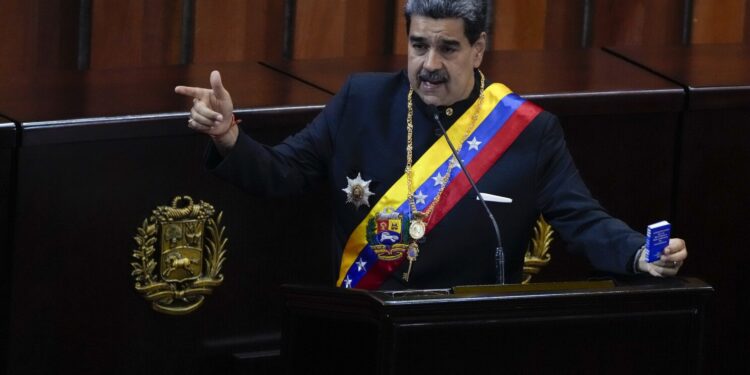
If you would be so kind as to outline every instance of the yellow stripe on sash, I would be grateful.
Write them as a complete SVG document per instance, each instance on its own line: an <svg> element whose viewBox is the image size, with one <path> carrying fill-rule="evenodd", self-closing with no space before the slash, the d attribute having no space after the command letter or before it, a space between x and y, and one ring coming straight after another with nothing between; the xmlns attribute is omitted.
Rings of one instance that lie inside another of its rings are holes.
<svg viewBox="0 0 750 375"><path fill-rule="evenodd" d="M402 175L371 209L363 221L354 229L347 242L344 249L340 266L339 278L336 285L341 285L349 269L356 260L361 250L367 245L366 230L368 221L378 213L389 207L395 209L402 205L407 200L407 191L406 176ZM453 154L445 140L441 136L412 167L413 181L413 188L422 185L435 171L441 165ZM503 98L512 92L509 88L496 82L484 90L484 103L478 112L477 125L481 124ZM477 100L447 131L451 141L455 146L462 142L467 130L472 131L472 118L479 101Z"/></svg>

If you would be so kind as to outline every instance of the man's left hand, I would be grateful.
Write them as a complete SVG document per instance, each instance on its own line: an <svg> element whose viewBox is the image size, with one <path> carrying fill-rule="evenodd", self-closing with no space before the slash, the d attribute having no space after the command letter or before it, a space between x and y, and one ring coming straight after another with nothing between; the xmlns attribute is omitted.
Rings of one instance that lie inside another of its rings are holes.
<svg viewBox="0 0 750 375"><path fill-rule="evenodd" d="M668 245L664 250L659 260L649 264L646 260L646 251L642 251L638 263L638 269L643 272L647 272L654 276L660 277L675 276L687 257L687 251L685 241L678 238L671 238Z"/></svg>

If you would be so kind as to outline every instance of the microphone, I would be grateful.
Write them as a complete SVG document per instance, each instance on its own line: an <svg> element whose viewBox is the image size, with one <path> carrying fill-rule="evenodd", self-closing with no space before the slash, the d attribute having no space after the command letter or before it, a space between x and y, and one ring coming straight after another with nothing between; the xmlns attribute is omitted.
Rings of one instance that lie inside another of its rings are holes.
<svg viewBox="0 0 750 375"><path fill-rule="evenodd" d="M447 142L464 175L466 176L477 196L477 197L481 202L494 228L497 241L497 246L495 254L496 278L496 284L505 284L504 266L505 262L504 251L502 245L500 231L496 220L487 205L482 194L478 189L473 179L468 171L465 167L455 148L447 135L447 132L440 119L438 108L431 104L429 107L435 121L442 131L443 136Z"/></svg>

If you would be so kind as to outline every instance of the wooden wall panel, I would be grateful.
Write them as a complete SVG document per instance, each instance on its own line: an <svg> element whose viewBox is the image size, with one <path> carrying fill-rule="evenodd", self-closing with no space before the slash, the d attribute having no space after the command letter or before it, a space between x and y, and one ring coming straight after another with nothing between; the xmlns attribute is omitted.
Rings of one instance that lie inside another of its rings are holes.
<svg viewBox="0 0 750 375"><path fill-rule="evenodd" d="M318 0L314 1L298 1L296 7L294 28L293 57L296 59L371 56L382 55L386 52L389 23L389 18L386 13L389 8L387 1L379 0L360 0L356 1L338 0Z"/></svg>
<svg viewBox="0 0 750 375"><path fill-rule="evenodd" d="M494 2L494 14L491 21L494 26L490 37L491 49L496 50L529 49L540 49L544 47L545 27L545 17L547 10L547 0L499 0Z"/></svg>
<svg viewBox="0 0 750 375"><path fill-rule="evenodd" d="M180 53L182 48L180 43L181 33L181 26L183 14L181 0L161 0L157 1L149 0L144 0L143 11L144 13L142 31L142 53L140 66L159 66L176 64L180 62Z"/></svg>
<svg viewBox="0 0 750 375"><path fill-rule="evenodd" d="M346 7L346 30L344 33L344 56L376 56L390 53L386 40L388 36L387 31L390 27L391 20L386 13L389 9L387 4L389 0L370 0L366 1L349 1Z"/></svg>
<svg viewBox="0 0 750 375"><path fill-rule="evenodd" d="M92 7L91 44L91 69L98 69L145 66L156 66L178 64L180 55L180 29L182 13L181 0L131 0L126 2L103 1L94 1Z"/></svg>
<svg viewBox="0 0 750 375"><path fill-rule="evenodd" d="M583 39L584 8L585 0L497 0L493 5L493 13L490 17L490 50L562 48L571 48L580 47ZM394 53L403 55L407 52L405 24L403 18L403 10L406 0L397 0L394 11Z"/></svg>
<svg viewBox="0 0 750 375"><path fill-rule="evenodd" d="M296 59L371 56L407 53L403 10L406 0L225 0L221 1L195 0L194 29L191 62L201 63L254 61L281 58L285 52L286 14L287 3L293 4L290 34L290 56ZM680 44L682 40L685 0L492 0L490 49L551 49L580 47L585 41L591 46L646 45ZM183 0L129 0L124 1L92 1L92 10L90 68L95 69L180 64ZM75 68L78 55L79 9L82 0L1 0L0 5L0 72L33 68ZM694 0L691 43L736 43L750 40L750 5L747 0ZM590 3L589 34L584 36L585 3Z"/></svg>
<svg viewBox="0 0 750 375"><path fill-rule="evenodd" d="M393 44L393 48L394 54L407 54L407 34L404 16L404 11L406 0L397 0L394 7L393 24L393 35L394 39Z"/></svg>
<svg viewBox="0 0 750 375"><path fill-rule="evenodd" d="M39 0L38 17L39 22L34 26L38 28L38 41L36 50L37 56L35 66L42 68L75 68L78 50L78 38L79 0Z"/></svg>
<svg viewBox="0 0 750 375"><path fill-rule="evenodd" d="M572 48L581 47L584 38L585 4L586 0L548 0L545 24L545 34L544 49Z"/></svg>
<svg viewBox="0 0 750 375"><path fill-rule="evenodd" d="M343 45L345 31L346 0L320 0L316 1L302 1L297 3L294 26L293 57L299 59L344 56Z"/></svg>
<svg viewBox="0 0 750 375"><path fill-rule="evenodd" d="M493 13L490 17L490 50L561 48L579 47L583 38L584 6L585 0L499 0L494 3ZM403 10L406 0L397 0L394 11L394 54L403 54L407 52L405 23L403 19Z"/></svg>
<svg viewBox="0 0 750 375"><path fill-rule="evenodd" d="M592 47L628 45L653 45L680 44L682 36L683 12L684 0L593 0Z"/></svg>
<svg viewBox="0 0 750 375"><path fill-rule="evenodd" d="M694 7L692 23L692 43L700 44L703 43L738 43L743 42L744 37L747 11L747 0L694 0Z"/></svg>
<svg viewBox="0 0 750 375"><path fill-rule="evenodd" d="M0 71L3 73L19 69L52 68L72 68L76 67L78 8L78 0L1 0L0 5Z"/></svg>
<svg viewBox="0 0 750 375"><path fill-rule="evenodd" d="M220 2L211 0L196 0L195 12L194 52L192 61L197 63L253 61L282 57L284 32L285 21L284 17L285 1L275 0L224 0Z"/></svg>
<svg viewBox="0 0 750 375"><path fill-rule="evenodd" d="M31 65L36 59L35 51L36 33L36 29L34 26L36 15L36 3L22 0L6 0L0 3L0 35L2 35L2 40L0 44L0 68L4 71L17 69Z"/></svg>

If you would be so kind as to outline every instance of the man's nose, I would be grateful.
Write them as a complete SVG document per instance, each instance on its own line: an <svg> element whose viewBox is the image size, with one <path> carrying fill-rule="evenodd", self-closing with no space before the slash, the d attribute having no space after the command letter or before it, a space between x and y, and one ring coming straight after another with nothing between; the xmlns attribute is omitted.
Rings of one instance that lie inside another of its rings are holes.
<svg viewBox="0 0 750 375"><path fill-rule="evenodd" d="M424 68L429 71L436 71L442 69L442 59L439 53L433 48L428 51L424 64Z"/></svg>

